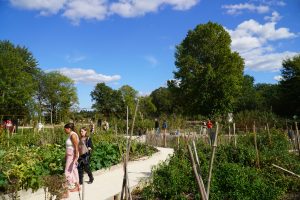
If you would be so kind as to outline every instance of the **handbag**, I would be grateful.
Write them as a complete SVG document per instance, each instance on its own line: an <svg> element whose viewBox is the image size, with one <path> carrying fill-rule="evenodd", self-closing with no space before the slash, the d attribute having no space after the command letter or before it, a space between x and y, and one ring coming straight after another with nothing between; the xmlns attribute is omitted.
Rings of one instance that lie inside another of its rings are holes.
<svg viewBox="0 0 300 200"><path fill-rule="evenodd" d="M89 152L89 151L85 143L86 142L84 142L81 140L80 139L79 146L79 154L82 155L83 155Z"/></svg>

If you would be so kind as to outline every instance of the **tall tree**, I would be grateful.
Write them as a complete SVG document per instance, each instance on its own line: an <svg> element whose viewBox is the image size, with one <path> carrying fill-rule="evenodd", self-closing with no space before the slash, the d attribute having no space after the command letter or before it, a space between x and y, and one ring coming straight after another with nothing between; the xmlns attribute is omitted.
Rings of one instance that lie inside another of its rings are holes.
<svg viewBox="0 0 300 200"><path fill-rule="evenodd" d="M37 66L37 62L30 51L26 47L16 46L8 41L0 41L0 107L0 115L28 115L30 111L33 100L32 96L36 90L37 85L36 78L40 71L40 70Z"/></svg>
<svg viewBox="0 0 300 200"><path fill-rule="evenodd" d="M58 72L48 72L50 73L45 73L43 77L41 83L44 85L40 86L42 91L41 93L42 97L41 97L43 102L44 108L50 115L51 123L53 122L52 119L54 119L56 123L65 118L70 114L72 106L78 104L78 99L76 91L76 87L74 85L74 81Z"/></svg>
<svg viewBox="0 0 300 200"><path fill-rule="evenodd" d="M279 100L279 86L276 84L272 84L260 83L255 85L256 96L257 108L258 110L263 111L272 112L277 110L277 108Z"/></svg>
<svg viewBox="0 0 300 200"><path fill-rule="evenodd" d="M92 100L95 102L92 106L92 108L97 109L95 110L104 114L104 115L108 117L112 115L118 116L122 116L125 112L125 106L121 91L117 90L114 90L108 86L105 85L105 83L98 83L95 87L95 88L91 93Z"/></svg>
<svg viewBox="0 0 300 200"><path fill-rule="evenodd" d="M173 102L172 95L171 91L167 88L163 87L160 87L152 92L150 96L152 97L152 101L155 106L156 106L157 110L157 114L160 115L164 113L167 114L171 114L173 111Z"/></svg>
<svg viewBox="0 0 300 200"><path fill-rule="evenodd" d="M233 106L237 96L241 88L243 77L244 61L237 52L232 52L230 47L231 41L229 33L220 25L215 23L210 22L206 24L199 25L193 30L189 31L185 39L177 47L175 55L176 59L175 63L178 70L174 72L175 78L178 82L182 100L179 102L184 102L185 111L189 114L201 114L205 115L225 113L233 110Z"/></svg>
<svg viewBox="0 0 300 200"><path fill-rule="evenodd" d="M298 55L297 55L292 58L287 59L283 61L283 68L281 71L282 76L282 80L280 82L280 90L281 92L280 99L282 107L280 112L285 115L287 116L291 116L296 115L300 116L300 62L300 54Z"/></svg>
<svg viewBox="0 0 300 200"><path fill-rule="evenodd" d="M242 87L241 91L237 99L235 107L235 111L240 112L238 111L249 110L255 110L257 107L256 96L256 92L254 86L254 77L253 77L249 75L244 75Z"/></svg>
<svg viewBox="0 0 300 200"><path fill-rule="evenodd" d="M135 101L137 97L138 93L135 89L128 85L126 85L122 86L119 90L121 92L125 105L128 106L129 110L129 114L132 115L134 114L136 103Z"/></svg>

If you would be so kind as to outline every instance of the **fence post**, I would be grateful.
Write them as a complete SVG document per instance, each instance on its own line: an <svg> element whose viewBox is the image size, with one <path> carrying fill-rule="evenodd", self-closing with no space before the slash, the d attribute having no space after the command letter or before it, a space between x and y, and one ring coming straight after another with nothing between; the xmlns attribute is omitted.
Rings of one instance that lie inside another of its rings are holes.
<svg viewBox="0 0 300 200"><path fill-rule="evenodd" d="M253 126L254 137L254 141L256 154L256 165L259 169L260 167L259 154L257 144L257 140L256 131L255 120Z"/></svg>
<svg viewBox="0 0 300 200"><path fill-rule="evenodd" d="M296 140L297 144L296 142L297 146L299 155L300 157L300 150L299 137L299 132L297 122L295 122L296 136Z"/></svg>

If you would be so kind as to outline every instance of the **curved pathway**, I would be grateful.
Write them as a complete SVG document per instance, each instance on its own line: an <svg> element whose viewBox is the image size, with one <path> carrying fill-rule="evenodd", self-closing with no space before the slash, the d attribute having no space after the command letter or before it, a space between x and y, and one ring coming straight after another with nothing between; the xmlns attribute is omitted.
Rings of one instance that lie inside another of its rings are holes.
<svg viewBox="0 0 300 200"><path fill-rule="evenodd" d="M124 172L123 169L123 164L119 164L105 170L100 170L93 173L95 179L93 184L84 184L84 194L76 192L70 193L68 200L81 200L79 196L84 197L84 200L109 200L113 199L114 195L119 194L121 191L122 184ZM173 154L173 149L169 148L164 148L156 147L159 151L150 157L140 159L137 161L130 161L128 164L129 186L133 188L138 185L138 184L141 179L149 177L151 174L151 168L161 162L166 160L169 156ZM29 191L21 193L21 200L40 200L45 199L45 195L43 189L41 189L35 193L30 193ZM89 181L87 176L85 173L85 181Z"/></svg>

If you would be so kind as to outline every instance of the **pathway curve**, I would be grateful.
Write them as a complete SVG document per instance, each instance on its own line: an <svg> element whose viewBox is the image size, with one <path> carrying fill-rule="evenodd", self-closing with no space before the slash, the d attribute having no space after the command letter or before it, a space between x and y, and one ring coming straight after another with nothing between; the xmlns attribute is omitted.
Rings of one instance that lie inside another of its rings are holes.
<svg viewBox="0 0 300 200"><path fill-rule="evenodd" d="M113 196L121 192L123 177L124 173L122 164L117 164L119 165L114 166L109 169L104 170L100 170L94 173L93 172L95 180L94 180L93 184L84 184L84 200L109 200L113 199ZM141 179L149 177L151 173L151 168L161 162L166 160L169 156L173 154L173 149L169 148L164 148L156 147L159 151L150 157L138 160L139 161L132 161L128 163L129 186L132 188L138 185L138 184ZM45 199L43 190L32 194L28 192L21 194L21 200L40 200ZM72 192L67 200L80 200L78 192ZM85 181L88 181L88 177L85 173Z"/></svg>

